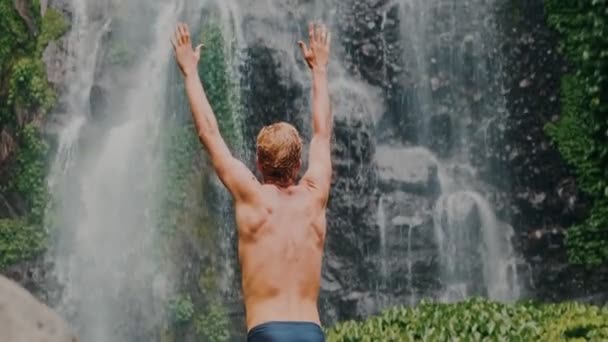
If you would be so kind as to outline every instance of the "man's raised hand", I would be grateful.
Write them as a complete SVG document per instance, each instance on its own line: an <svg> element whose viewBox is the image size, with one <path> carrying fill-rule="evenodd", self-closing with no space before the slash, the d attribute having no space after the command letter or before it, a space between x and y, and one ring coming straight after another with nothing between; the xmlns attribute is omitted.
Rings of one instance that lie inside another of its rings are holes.
<svg viewBox="0 0 608 342"><path fill-rule="evenodd" d="M331 33L329 33L325 25L315 25L311 23L309 26L309 42L310 46L308 48L303 41L299 41L298 43L302 51L302 53L308 65L311 70L325 70L328 63L331 43Z"/></svg>
<svg viewBox="0 0 608 342"><path fill-rule="evenodd" d="M187 25L181 23L177 25L174 35L171 39L175 54L176 60L183 75L186 76L197 73L197 66L200 59L201 49L204 45L202 44L199 45L193 50L190 37L190 33Z"/></svg>

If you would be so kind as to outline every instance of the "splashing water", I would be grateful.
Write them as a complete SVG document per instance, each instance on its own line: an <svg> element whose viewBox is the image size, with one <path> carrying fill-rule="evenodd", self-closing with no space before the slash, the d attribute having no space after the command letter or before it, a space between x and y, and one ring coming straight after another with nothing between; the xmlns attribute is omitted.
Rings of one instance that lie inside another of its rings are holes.
<svg viewBox="0 0 608 342"><path fill-rule="evenodd" d="M381 273L383 278L387 278L388 266L387 267L388 260L387 250L386 243L387 245L386 236L386 228L387 222L385 210L384 205L384 197L380 196L378 204L377 222L379 229L380 238L381 256Z"/></svg>
<svg viewBox="0 0 608 342"><path fill-rule="evenodd" d="M160 140L162 118L166 110L165 96L170 55L169 36L174 24L185 16L189 22L200 22L201 17L219 23L228 47L226 53L231 76L244 93L256 85L241 70L250 64L248 52L255 47L267 47L277 65L277 82L292 82L302 95L310 88L310 76L301 59L296 41L306 37L305 25L308 20L325 18L330 27L337 27L336 0L290 1L268 0L263 1L229 0L177 2L138 0L122 4L127 18L141 12L150 13L143 22L124 23L126 30L110 31L114 19L109 1L74 0L73 25L69 40L73 47L69 63L72 70L65 99L68 104L69 117L60 135L58 152L49 180L54 197L66 203L60 214L62 226L53 256L60 281L65 288L60 308L77 328L83 341L97 342L149 341L163 318L167 293L171 292L170 270L164 268L155 250L157 239L153 210L159 206L154 192L163 176L159 163L164 159ZM513 232L497 220L488 201L442 171L443 158L437 158L442 193L436 205L434 221L445 283L449 290L456 289L457 295L446 295L451 300L481 293L498 300L518 297L509 235ZM404 59L417 85L413 99L405 110L422 123L419 140L426 145L433 141L430 113L441 113L444 106L435 99L434 88L451 82L450 95L457 99L460 95L455 89L465 77L467 51L484 48L476 35L463 35L456 26L481 19L493 5L474 1L480 10L453 1L397 0L402 18L401 31L406 49ZM337 48L331 67L331 85L337 119L348 123L366 121L377 123L385 110L378 90L347 71L344 53ZM91 120L90 98L104 38L111 33L134 45L136 59L121 71L123 84L114 85L107 91L113 102L104 112L105 120ZM473 120L473 108L467 104L461 104L450 116L456 149L448 151L450 162L468 163L466 123ZM235 287L234 255L227 252L235 240L234 227L224 222L222 243L224 269L219 282L223 288ZM389 276L387 225L391 219L388 215L382 195L377 206L383 276ZM310 109L304 94L290 109L296 113L281 113L296 121L309 122ZM407 226L407 261L407 287L413 287L413 251L415 228ZM455 77L450 80L430 77L429 70L444 67ZM453 37L464 38L460 51L444 44ZM488 82L476 71L473 78L477 88L484 88ZM221 199L224 216L228 214L230 197L224 195ZM69 192L56 189L67 177L71 182ZM250 114L261 109L245 103L242 110ZM144 48L134 43L142 36L147 39ZM81 137L81 131L94 132L92 137ZM389 19L383 11L381 30ZM482 289L471 288L471 283L483 283ZM210 6L215 9L213 18L208 18ZM448 19L435 20L439 12ZM447 25L442 32L434 25ZM302 135L310 134L305 124ZM242 124L233 116L235 126ZM455 15L446 15L450 8Z"/></svg>
<svg viewBox="0 0 608 342"><path fill-rule="evenodd" d="M64 290L59 308L72 322L82 340L91 342L148 340L153 332L164 320L164 304L168 285L167 271L161 268L155 252L156 235L154 216L150 212L158 199L154 196L159 180L159 162L162 158L157 146L163 112L169 61L171 57L168 37L178 19L182 4L168 3L154 7L158 15L146 30L152 35L153 45L138 55L137 62L128 71L134 82L126 89L112 89L107 92L114 95L124 92L125 100L112 106L111 111L118 124L114 126L92 121L84 123L90 113L89 98L94 79L96 60L102 33L96 23L88 19L93 10L105 27L111 20L107 11L95 12L104 7L101 2L74 1L75 24L70 40L77 45L72 62L77 71L69 79L71 86L66 96L73 118L60 134L59 148L50 180L59 179L71 168L70 194L78 192L77 198L65 198L65 192L54 191L61 201L69 203L60 213L63 228L57 233L57 245L54 251L55 271ZM104 132L75 157L74 146L79 132L84 125L88 130Z"/></svg>
<svg viewBox="0 0 608 342"><path fill-rule="evenodd" d="M437 203L434 215L435 231L442 268L441 276L446 288L442 299L448 301L462 300L474 295L485 296L494 300L509 301L517 299L519 295L519 286L516 274L516 257L510 241L513 234L512 228L499 222L496 218L488 202L479 194L471 191L463 191L448 194L441 196Z"/></svg>

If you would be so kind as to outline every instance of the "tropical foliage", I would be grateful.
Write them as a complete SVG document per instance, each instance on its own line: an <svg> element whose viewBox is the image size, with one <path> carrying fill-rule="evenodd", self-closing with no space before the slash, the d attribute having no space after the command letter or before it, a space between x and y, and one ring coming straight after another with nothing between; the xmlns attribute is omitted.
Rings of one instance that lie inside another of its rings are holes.
<svg viewBox="0 0 608 342"><path fill-rule="evenodd" d="M567 240L571 262L591 265L596 265L608 262L608 1L604 0L571 1L555 0L545 0L549 24L561 35L561 50L571 64L571 71L562 79L562 115L558 122L548 125L547 131L567 161L574 165L580 187L593 200L594 204L587 220L571 228L568 233Z"/></svg>
<svg viewBox="0 0 608 342"><path fill-rule="evenodd" d="M563 341L606 341L608 337L608 308L600 308L577 303L545 304L524 303L513 305L502 304L479 299L471 299L465 302L454 304L441 304L425 302L414 308L395 308L362 322L349 321L341 323L327 331L328 341L336 342L377 341L517 341L523 342L532 341L558 342Z"/></svg>
<svg viewBox="0 0 608 342"><path fill-rule="evenodd" d="M54 106L57 98L56 93L47 80L46 70L42 58L43 51L49 43L63 35L69 28L62 14L52 9L47 10L44 16L40 16L39 1L30 1L20 15L12 1L0 1L0 8L0 77L0 131L14 140L16 148L10 155L6 163L9 167L5 169L0 184L0 194L10 197L19 204L18 217L0 220L0 269L33 256L44 250L46 234L42 226L43 213L47 198L45 176L48 147L41 135L39 126L40 118Z"/></svg>

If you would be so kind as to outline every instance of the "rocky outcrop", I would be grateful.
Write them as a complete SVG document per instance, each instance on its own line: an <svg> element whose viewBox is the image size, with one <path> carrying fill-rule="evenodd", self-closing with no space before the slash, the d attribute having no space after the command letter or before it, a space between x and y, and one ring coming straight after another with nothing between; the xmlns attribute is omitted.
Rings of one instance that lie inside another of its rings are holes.
<svg viewBox="0 0 608 342"><path fill-rule="evenodd" d="M368 116L368 120L337 120L334 127L335 139L333 154L334 173L331 197L328 208L328 223L325 260L322 285L322 309L324 321L333 322L339 319L360 317L377 309L374 298L377 292L373 290L378 259L373 257L380 251L380 241L375 219L377 201L375 188L377 172L373 163L375 152L375 143L373 137L373 126Z"/></svg>
<svg viewBox="0 0 608 342"><path fill-rule="evenodd" d="M77 338L63 320L50 309L36 300L33 296L13 282L1 276L0 277L0 342L76 342Z"/></svg>
<svg viewBox="0 0 608 342"><path fill-rule="evenodd" d="M376 160L379 170L379 188L383 191L388 191L401 190L407 192L420 193L424 194L439 187L438 170L439 165L435 157L422 147L412 148L404 148L383 146L377 149Z"/></svg>

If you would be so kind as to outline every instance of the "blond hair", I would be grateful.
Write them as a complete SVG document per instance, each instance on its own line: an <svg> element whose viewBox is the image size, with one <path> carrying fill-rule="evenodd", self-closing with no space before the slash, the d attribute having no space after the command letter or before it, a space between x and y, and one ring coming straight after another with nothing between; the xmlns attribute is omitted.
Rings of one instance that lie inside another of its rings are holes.
<svg viewBox="0 0 608 342"><path fill-rule="evenodd" d="M258 162L265 179L271 181L281 183L288 183L295 180L297 169L300 165L302 148L302 141L296 128L288 123L280 122L262 128L257 137L257 152Z"/></svg>

